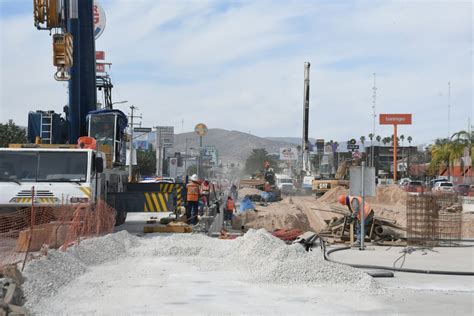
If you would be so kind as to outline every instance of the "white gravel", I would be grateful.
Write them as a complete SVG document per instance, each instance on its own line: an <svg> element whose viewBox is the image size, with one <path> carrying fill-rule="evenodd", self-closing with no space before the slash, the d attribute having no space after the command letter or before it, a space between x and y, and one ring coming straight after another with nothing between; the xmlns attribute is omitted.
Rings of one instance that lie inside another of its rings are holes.
<svg viewBox="0 0 474 316"><path fill-rule="evenodd" d="M180 234L151 236L140 239L124 231L98 238L86 240L65 252L57 251L50 251L47 257L30 262L25 269L26 282L24 287L28 307L34 311L34 306L43 299L54 296L59 292L60 288L88 271L91 267L107 262L118 262L123 258L134 258L161 257L172 258L174 261L191 265L201 271L231 272L239 274L241 280L254 284L299 284L309 286L337 286L344 290L363 289L376 295L381 289L376 281L361 271L345 266L324 261L317 253L307 252L299 245L288 246L282 241L263 230L251 230L242 237L232 240L220 240L197 234Z"/></svg>
<svg viewBox="0 0 474 316"><path fill-rule="evenodd" d="M23 288L27 301L26 306L30 308L34 307L37 303L41 299L55 295L61 287L67 284L88 270L88 266L100 264L107 261L113 260L125 255L128 249L139 244L140 239L124 231L113 234L110 234L103 237L85 240L78 245L70 248L65 252L57 250L50 250L47 256L40 259L29 262L25 268L24 273L26 280Z"/></svg>

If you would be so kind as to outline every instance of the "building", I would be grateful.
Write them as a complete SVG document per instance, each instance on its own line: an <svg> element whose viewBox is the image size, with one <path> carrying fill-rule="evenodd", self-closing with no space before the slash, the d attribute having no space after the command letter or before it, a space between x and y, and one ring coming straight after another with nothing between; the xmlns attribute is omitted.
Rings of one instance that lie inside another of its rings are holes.
<svg viewBox="0 0 474 316"><path fill-rule="evenodd" d="M380 178L389 178L393 177L393 146L373 146L374 163L376 175ZM397 178L408 177L408 171L410 168L410 156L415 156L418 152L418 148L415 146L397 146ZM370 165L372 160L371 156L372 150L372 146L367 146L365 149L365 156L367 160L367 165L371 166Z"/></svg>

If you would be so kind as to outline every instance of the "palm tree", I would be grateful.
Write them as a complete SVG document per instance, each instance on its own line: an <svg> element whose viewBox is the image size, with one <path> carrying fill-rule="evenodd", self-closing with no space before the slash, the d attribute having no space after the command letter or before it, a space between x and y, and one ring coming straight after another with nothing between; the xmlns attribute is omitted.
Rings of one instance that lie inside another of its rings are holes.
<svg viewBox="0 0 474 316"><path fill-rule="evenodd" d="M467 148L467 153L470 155L471 159L471 166L474 165L474 131L472 131L470 135L469 132L467 132L462 130L456 133L455 133L451 136L451 140L455 143L459 144L465 148Z"/></svg>
<svg viewBox="0 0 474 316"><path fill-rule="evenodd" d="M368 136L371 141L373 140L374 134L373 133L369 133Z"/></svg>
<svg viewBox="0 0 474 316"><path fill-rule="evenodd" d="M365 140L366 140L365 136L361 136L360 139L361 142L364 147Z"/></svg>
<svg viewBox="0 0 474 316"><path fill-rule="evenodd" d="M405 135L404 137L403 133L401 136L400 134L400 139L402 142L402 146L404 146Z"/></svg>
<svg viewBox="0 0 474 316"><path fill-rule="evenodd" d="M382 143L385 145L389 143L390 141L390 137L385 137L382 139Z"/></svg>
<svg viewBox="0 0 474 316"><path fill-rule="evenodd" d="M430 164L430 170L433 174L437 173L442 165L446 166L448 174L448 179L450 179L450 170L454 163L463 156L464 148L465 147L462 143L456 142L452 142L444 143L442 142L437 144L435 143L431 148L432 160Z"/></svg>
<svg viewBox="0 0 474 316"><path fill-rule="evenodd" d="M408 135L407 140L409 143L409 145L411 145L412 139L412 138L413 137L409 136Z"/></svg>
<svg viewBox="0 0 474 316"><path fill-rule="evenodd" d="M380 135L377 135L376 138L377 141L380 146L380 143L381 139L382 139Z"/></svg>

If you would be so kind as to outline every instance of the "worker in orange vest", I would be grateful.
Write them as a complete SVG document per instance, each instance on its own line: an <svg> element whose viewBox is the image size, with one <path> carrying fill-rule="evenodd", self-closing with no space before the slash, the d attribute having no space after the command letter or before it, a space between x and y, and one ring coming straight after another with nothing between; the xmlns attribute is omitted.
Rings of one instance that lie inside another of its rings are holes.
<svg viewBox="0 0 474 316"><path fill-rule="evenodd" d="M187 205L186 210L187 223L193 225L197 224L198 209L199 207L200 190L199 177L194 173L190 178L190 182L186 186L187 190L186 191L187 195L186 196Z"/></svg>
<svg viewBox="0 0 474 316"><path fill-rule="evenodd" d="M351 212L351 216L352 220L357 218L356 227L357 238L356 245L360 245L361 237L361 224L360 222L361 218L361 214L360 210L362 203L362 198L359 196L340 195L338 198L339 203L348 207ZM364 224L367 225L373 218L374 212L366 201L363 210L364 208Z"/></svg>
<svg viewBox="0 0 474 316"><path fill-rule="evenodd" d="M210 190L210 184L208 180L204 180L202 184L201 185L201 191L202 201L204 205L209 206Z"/></svg>
<svg viewBox="0 0 474 316"><path fill-rule="evenodd" d="M224 226L226 223L226 221L229 226L232 224L232 220L233 214L235 210L235 203L231 196L228 196L225 207L224 216Z"/></svg>

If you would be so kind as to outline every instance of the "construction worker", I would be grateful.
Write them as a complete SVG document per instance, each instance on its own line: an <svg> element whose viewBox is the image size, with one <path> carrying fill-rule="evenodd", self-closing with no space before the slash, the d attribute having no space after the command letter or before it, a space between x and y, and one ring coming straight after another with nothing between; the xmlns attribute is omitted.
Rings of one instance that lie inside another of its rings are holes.
<svg viewBox="0 0 474 316"><path fill-rule="evenodd" d="M270 192L271 190L271 186L269 182L267 182L269 181L265 182L264 187L264 191L266 192Z"/></svg>
<svg viewBox="0 0 474 316"><path fill-rule="evenodd" d="M210 184L208 180L204 180L202 184L200 189L201 191L202 201L204 205L209 206L210 190Z"/></svg>
<svg viewBox="0 0 474 316"><path fill-rule="evenodd" d="M354 220L357 218L356 225L356 230L357 238L356 245L360 245L361 237L361 222L360 224L361 216L360 207L362 204L362 198L359 196L340 195L338 198L338 202L343 205L347 206L351 212L351 219ZM364 210L364 224L367 225L372 220L374 213L369 204L365 201Z"/></svg>
<svg viewBox="0 0 474 316"><path fill-rule="evenodd" d="M186 195L187 204L186 211L187 223L193 225L197 224L197 219L199 206L200 190L199 178L195 173L190 177L190 181L187 185L187 197Z"/></svg>
<svg viewBox="0 0 474 316"><path fill-rule="evenodd" d="M231 196L228 196L227 201L225 206L224 217L224 225L225 225L227 221L227 225L232 225L232 220L233 214L235 210L235 203Z"/></svg>

